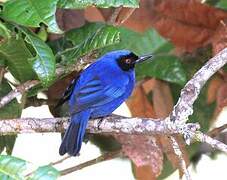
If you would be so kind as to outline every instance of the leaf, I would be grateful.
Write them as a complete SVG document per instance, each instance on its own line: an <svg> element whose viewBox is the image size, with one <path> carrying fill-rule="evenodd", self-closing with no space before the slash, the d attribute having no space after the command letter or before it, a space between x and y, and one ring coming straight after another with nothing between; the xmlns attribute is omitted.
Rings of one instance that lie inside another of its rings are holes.
<svg viewBox="0 0 227 180"><path fill-rule="evenodd" d="M32 79L36 79L36 75L32 69L32 67L28 60L30 58L32 58L32 55L25 45L24 40L20 37L18 37L12 36L9 40L5 42L0 45L0 58L5 60L5 62L13 76L17 79L22 82Z"/></svg>
<svg viewBox="0 0 227 180"><path fill-rule="evenodd" d="M124 135L115 135L116 139L122 144L122 152L130 158L133 162L133 167L135 174L136 178L142 180L145 176L141 177L141 174L144 169L147 169L147 177L157 177L161 173L163 160L163 155L159 145L155 137L153 136L148 136L132 135L128 136ZM154 108L148 100L144 90L143 86L139 85L135 87L135 88L131 97L127 101L127 105L129 108L132 116L141 117L149 117L154 118L155 116Z"/></svg>
<svg viewBox="0 0 227 180"><path fill-rule="evenodd" d="M52 51L49 46L33 33L25 28L19 27L19 28L26 36L25 38L26 42L30 44L33 48L35 52L35 57L29 58L30 63L31 62L33 70L35 71L38 76L38 77L44 86L47 86L52 83L55 78L55 70L56 66L55 62L55 58Z"/></svg>
<svg viewBox="0 0 227 180"><path fill-rule="evenodd" d="M57 179L57 178L60 174L56 169L51 166L47 166L49 165L45 166L42 166L37 169L33 174L34 175L30 175L32 176L27 179L29 180L53 180Z"/></svg>
<svg viewBox="0 0 227 180"><path fill-rule="evenodd" d="M226 10L227 8L227 1L225 0L219 0L219 1L216 5L216 7L221 8Z"/></svg>
<svg viewBox="0 0 227 180"><path fill-rule="evenodd" d="M212 103L216 101L214 100L216 100L219 88L223 85L221 84L224 84L224 82L223 78L219 77L221 76L215 75L210 81L209 85L208 83L207 94L207 104L211 104Z"/></svg>
<svg viewBox="0 0 227 180"><path fill-rule="evenodd" d="M116 27L108 25L102 25L96 30L97 27L96 26L92 26L88 33L87 32L88 36L89 37L85 36L83 41L78 45L72 48L67 49L64 51L60 53L63 62L68 63L66 64L74 63L75 59L76 59L95 50L114 44L119 43L120 39L120 33ZM83 32L79 30L75 30L75 35L78 31L79 33L79 34ZM94 27L94 31L89 36L89 32L91 32ZM73 39L73 38L70 40L73 42L75 42ZM71 32L71 37L74 37Z"/></svg>
<svg viewBox="0 0 227 180"><path fill-rule="evenodd" d="M121 42L116 45L108 47L105 52L115 49L127 49L132 51L139 55L142 55L152 53L158 54L159 53L166 53L170 52L173 48L172 44L167 41L163 38L153 29L151 29L144 33L143 34L135 32L129 29L121 27L120 29L119 27Z"/></svg>
<svg viewBox="0 0 227 180"><path fill-rule="evenodd" d="M28 167L29 163L24 160L21 159L16 157L5 155L0 155L0 179L19 180L26 180L24 179L33 180L47 180L45 179L52 180L56 180L60 173L54 168L51 166L42 166L37 169L33 174L28 177L25 176L24 173L25 170L28 170Z"/></svg>
<svg viewBox="0 0 227 180"><path fill-rule="evenodd" d="M81 1L77 0L59 0L58 5L60 8L77 9L83 9L90 6L94 6L102 8L117 7L123 6L124 7L137 8L139 7L139 3L138 0L103 0L96 1L94 0L85 0Z"/></svg>
<svg viewBox="0 0 227 180"><path fill-rule="evenodd" d="M11 37L10 32L2 22L0 20L0 36L2 36L2 37L7 39L7 40Z"/></svg>
<svg viewBox="0 0 227 180"><path fill-rule="evenodd" d="M55 18L55 14L56 10L57 0L38 0L40 1L32 0L11 0L9 1L8 1L3 4L3 8L2 17L8 21L12 21L21 25L33 27L40 27L40 23L43 23L48 26L48 30L51 32L56 33L62 33L58 26Z"/></svg>
<svg viewBox="0 0 227 180"><path fill-rule="evenodd" d="M136 74L139 79L141 79L148 76L149 77L154 77L170 82L178 84L182 86L186 83L187 79L186 74L182 65L178 57L170 55L168 55L162 56L164 55L158 56L159 55L155 56L154 57L151 61L147 61L136 66Z"/></svg>
<svg viewBox="0 0 227 180"><path fill-rule="evenodd" d="M74 46L84 42L84 40L88 37L93 35L94 33L95 32L103 26L104 27L105 25L101 23L88 23L83 26L82 27L70 30L69 31L65 33L66 40L70 41ZM106 26L109 27L113 27L111 26Z"/></svg>
<svg viewBox="0 0 227 180"><path fill-rule="evenodd" d="M22 109L19 103L15 99L13 100L5 106L1 108L0 109L0 119L9 119L21 117L20 116L22 112ZM16 138L16 135L3 135L5 136L0 136L0 154L6 147L6 150L7 154L11 154L13 149ZM5 81L2 81L2 83L0 83L0 98L4 96L12 90L12 89L9 84Z"/></svg>
<svg viewBox="0 0 227 180"><path fill-rule="evenodd" d="M10 155L11 155L14 147L14 145L16 141L17 135L1 135L0 138L0 152L1 154L4 150L5 149L7 154Z"/></svg>
<svg viewBox="0 0 227 180"><path fill-rule="evenodd" d="M23 176L21 175L26 168L27 162L23 160L15 157L4 155L0 155L0 179L4 179L17 180L23 179Z"/></svg>

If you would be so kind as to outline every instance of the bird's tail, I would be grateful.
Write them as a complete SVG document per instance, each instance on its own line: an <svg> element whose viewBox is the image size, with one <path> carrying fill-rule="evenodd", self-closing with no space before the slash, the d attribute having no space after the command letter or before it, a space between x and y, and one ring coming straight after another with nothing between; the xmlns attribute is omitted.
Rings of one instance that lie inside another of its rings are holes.
<svg viewBox="0 0 227 180"><path fill-rule="evenodd" d="M89 119L90 112L88 109L87 111L83 111L72 115L70 124L66 131L62 141L61 145L59 149L59 154L61 155L65 155L63 154L67 153L72 156L76 156L79 152L80 151L83 139L86 129L87 123Z"/></svg>

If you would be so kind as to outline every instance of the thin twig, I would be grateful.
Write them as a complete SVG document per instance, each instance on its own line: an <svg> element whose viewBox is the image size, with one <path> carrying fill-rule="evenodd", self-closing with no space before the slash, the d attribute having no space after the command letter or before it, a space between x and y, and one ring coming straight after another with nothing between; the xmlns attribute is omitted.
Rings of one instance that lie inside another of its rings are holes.
<svg viewBox="0 0 227 180"><path fill-rule="evenodd" d="M104 161L113 159L118 157L122 154L121 153L120 151L117 151L113 152L109 152L102 155L94 159L83 163L73 167L65 169L61 171L60 172L61 176L63 176L76 171L89 166L99 163Z"/></svg>
<svg viewBox="0 0 227 180"><path fill-rule="evenodd" d="M227 128L227 124L225 124L219 127L215 128L207 133L210 137L215 137L219 135L220 133L221 132L223 131Z"/></svg>
<svg viewBox="0 0 227 180"><path fill-rule="evenodd" d="M196 132L194 138L195 136L195 140L197 141L204 142L210 145L211 145L212 148L217 149L223 152L227 153L227 145L207 135L202 133L203 132Z"/></svg>
<svg viewBox="0 0 227 180"><path fill-rule="evenodd" d="M0 66L0 85L1 83L5 73L5 68Z"/></svg>
<svg viewBox="0 0 227 180"><path fill-rule="evenodd" d="M69 156L68 154L67 156L61 159L54 162L49 163L50 166L53 166L58 164L61 163L67 159L71 158L70 154Z"/></svg>
<svg viewBox="0 0 227 180"><path fill-rule="evenodd" d="M40 82L37 80L30 80L32 81L28 81L23 84L20 85L10 92L5 96L4 97L0 99L0 108L1 108L7 104L11 101L16 97L23 94L24 93L33 87L39 84Z"/></svg>
<svg viewBox="0 0 227 180"><path fill-rule="evenodd" d="M185 161L183 157L183 155L180 149L179 145L176 140L173 136L170 136L171 141L175 154L178 156L179 164L181 168L181 169L183 172L186 178L186 180L191 180L191 176L187 168L186 162Z"/></svg>

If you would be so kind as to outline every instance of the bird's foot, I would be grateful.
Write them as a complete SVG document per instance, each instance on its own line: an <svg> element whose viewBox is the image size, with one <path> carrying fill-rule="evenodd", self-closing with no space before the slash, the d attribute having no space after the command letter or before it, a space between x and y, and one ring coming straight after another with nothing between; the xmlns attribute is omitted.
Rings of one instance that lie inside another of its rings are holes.
<svg viewBox="0 0 227 180"><path fill-rule="evenodd" d="M99 129L97 130L101 130L101 128L100 127L105 117L106 116L102 117L101 117L98 122L97 128Z"/></svg>

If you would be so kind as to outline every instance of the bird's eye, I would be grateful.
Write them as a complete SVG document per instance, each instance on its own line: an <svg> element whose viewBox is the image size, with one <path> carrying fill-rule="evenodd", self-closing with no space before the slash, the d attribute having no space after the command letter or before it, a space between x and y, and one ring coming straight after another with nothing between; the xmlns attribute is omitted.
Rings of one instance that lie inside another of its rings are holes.
<svg viewBox="0 0 227 180"><path fill-rule="evenodd" d="M125 63L130 64L131 63L131 59L125 59Z"/></svg>

